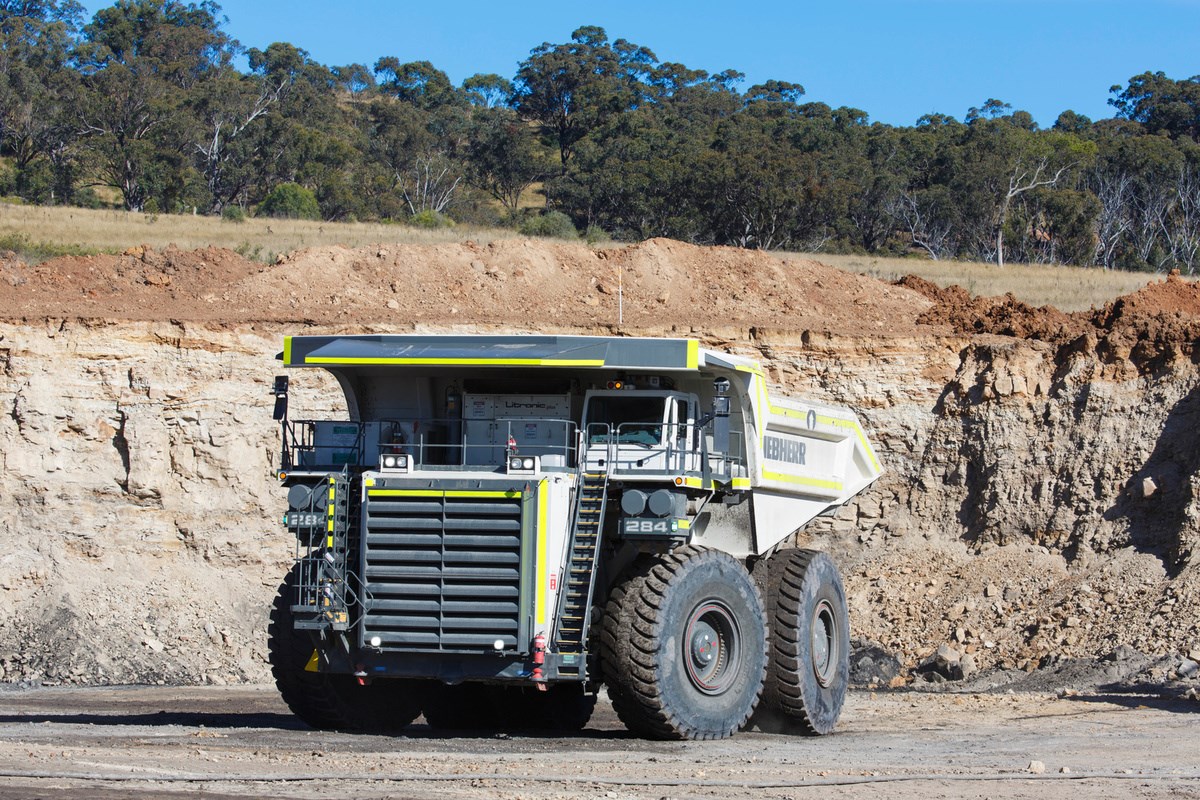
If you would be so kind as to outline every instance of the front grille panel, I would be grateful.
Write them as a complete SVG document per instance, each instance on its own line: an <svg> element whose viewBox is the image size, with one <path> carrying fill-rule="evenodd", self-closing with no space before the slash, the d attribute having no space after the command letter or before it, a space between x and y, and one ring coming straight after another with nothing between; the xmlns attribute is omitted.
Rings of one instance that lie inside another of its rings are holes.
<svg viewBox="0 0 1200 800"><path fill-rule="evenodd" d="M362 638L366 643L378 635L383 650L491 652L499 639L508 651L525 648L521 631L521 571L522 503L520 495L479 498L389 496L376 498L368 497L364 507L365 525L363 577L367 589Z"/></svg>

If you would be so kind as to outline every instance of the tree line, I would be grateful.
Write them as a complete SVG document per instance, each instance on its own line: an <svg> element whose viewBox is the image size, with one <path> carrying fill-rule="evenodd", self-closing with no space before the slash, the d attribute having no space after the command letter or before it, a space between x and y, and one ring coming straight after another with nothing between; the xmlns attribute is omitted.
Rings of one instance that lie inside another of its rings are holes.
<svg viewBox="0 0 1200 800"><path fill-rule="evenodd" d="M432 63L382 56L372 65L322 66L293 43L246 49L229 35L218 3L171 0L119 0L87 20L77 0L0 0L0 193L34 203L92 205L115 201L130 211L198 212L235 218L248 213L407 221L421 225L563 223L560 227L627 240L664 236L691 242L756 248L900 254L919 251L932 258L1063 263L1141 270L1200 268L1200 76L1179 80L1149 71L1110 89L1113 117L1094 121L1068 110L1045 130L1027 113L992 98L958 118L931 113L909 127L872 123L863 110L805 101L802 85L775 79L743 89L744 76L732 69L715 74L660 60L650 49L584 26L563 43L538 44L510 77L477 73L456 86ZM541 209L526 208L535 187Z"/></svg>

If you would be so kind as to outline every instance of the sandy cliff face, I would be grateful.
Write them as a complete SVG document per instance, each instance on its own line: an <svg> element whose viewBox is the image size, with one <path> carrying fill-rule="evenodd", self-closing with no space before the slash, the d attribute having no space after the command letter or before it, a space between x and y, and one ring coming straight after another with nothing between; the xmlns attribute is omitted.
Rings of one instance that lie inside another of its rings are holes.
<svg viewBox="0 0 1200 800"><path fill-rule="evenodd" d="M1148 376L1129 369L1122 380L1095 376L1109 367L1094 352L1064 355L1045 343L992 337L895 342L888 353L874 353L868 343L829 342L818 348L768 347L780 382L796 390L858 407L885 453L889 473L830 520L817 520L805 534L837 552L847 572L856 632L899 653L912 665L946 642L973 656L976 665L1031 668L1063 657L1103 656L1124 643L1146 652L1188 652L1200 644L1200 526L1197 370L1188 360Z"/></svg>
<svg viewBox="0 0 1200 800"><path fill-rule="evenodd" d="M275 439L265 400L277 338L252 331L195 330L167 323L89 325L72 322L2 327L4 376L0 428L3 553L0 557L0 600L5 610L0 665L9 679L43 678L109 682L262 679L264 600L275 584L290 545L270 524L278 505L268 478Z"/></svg>
<svg viewBox="0 0 1200 800"><path fill-rule="evenodd" d="M911 666L946 642L971 655L979 666L1033 667L1063 656L1103 654L1124 643L1149 652L1200 648L1200 525L1197 369L1191 357L1193 312L1172 308L1164 326L1118 327L1085 315L1056 320L994 302L964 313L952 297L845 276L838 325L801 329L732 314L701 327L663 319L627 333L690 335L763 361L781 392L850 405L865 419L889 470L883 479L833 517L820 519L799 537L835 552L847 575L855 632L894 651ZM116 683L264 681L266 609L292 554L292 542L277 520L284 501L271 476L278 444L269 391L283 335L318 329L254 319L91 322L62 317L0 323L0 667L2 679ZM884 335L855 330L855 300L885 290L884 300L910 314ZM315 415L339 414L334 387L306 372L294 385L293 405ZM651 246L654 267L694 280L706 251L673 244ZM412 330L412 322L386 324L368 316L351 330ZM766 281L745 307L771 302L779 284ZM470 329L448 320L419 322L423 331ZM509 328L528 329L523 310L510 312ZM1029 330L997 332L1020 317ZM557 332L603 332L590 323Z"/></svg>

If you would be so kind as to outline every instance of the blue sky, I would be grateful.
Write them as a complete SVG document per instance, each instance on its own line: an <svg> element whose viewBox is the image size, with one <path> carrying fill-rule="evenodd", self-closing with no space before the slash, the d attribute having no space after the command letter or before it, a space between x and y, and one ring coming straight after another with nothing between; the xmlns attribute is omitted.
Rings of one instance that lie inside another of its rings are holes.
<svg viewBox="0 0 1200 800"><path fill-rule="evenodd" d="M544 41L564 43L580 25L604 26L611 39L624 38L652 49L660 61L673 61L714 73L731 67L747 74L742 89L771 78L802 83L808 100L863 108L873 120L908 126L925 113L938 112L960 117L992 96L1027 111L1047 127L1068 107L1095 119L1111 116L1108 88L1148 69L1180 80L1200 73L1200 0L1145 0L1136 3L1105 0L872 0L836 2L671 1L531 2L428 1L223 0L228 31L244 45L261 48L275 41L291 41L323 64L374 63L380 56L393 55L402 61L429 60L457 84L470 74L494 72L510 78L531 49ZM89 12L113 4L84 0Z"/></svg>

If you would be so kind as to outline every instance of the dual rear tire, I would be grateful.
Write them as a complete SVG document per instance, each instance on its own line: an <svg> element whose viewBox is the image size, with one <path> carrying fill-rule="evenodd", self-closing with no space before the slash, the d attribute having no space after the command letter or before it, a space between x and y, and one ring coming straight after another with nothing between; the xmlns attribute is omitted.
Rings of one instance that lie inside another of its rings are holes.
<svg viewBox="0 0 1200 800"><path fill-rule="evenodd" d="M810 550L783 550L759 565L755 572L765 590L769 629L770 666L764 688L762 712L778 714L795 726L797 732L808 735L825 735L833 731L840 716L849 681L849 659L850 653L848 611L844 588L837 566L827 554Z"/></svg>
<svg viewBox="0 0 1200 800"><path fill-rule="evenodd" d="M601 663L610 698L621 721L634 733L656 739L721 739L748 725L758 708L790 719L799 732L813 735L831 733L839 717L848 682L849 662L848 616L844 590L836 566L827 555L815 551L784 550L759 565L754 581L740 562L724 552L686 546L671 553L643 559L611 589L601 633Z"/></svg>

